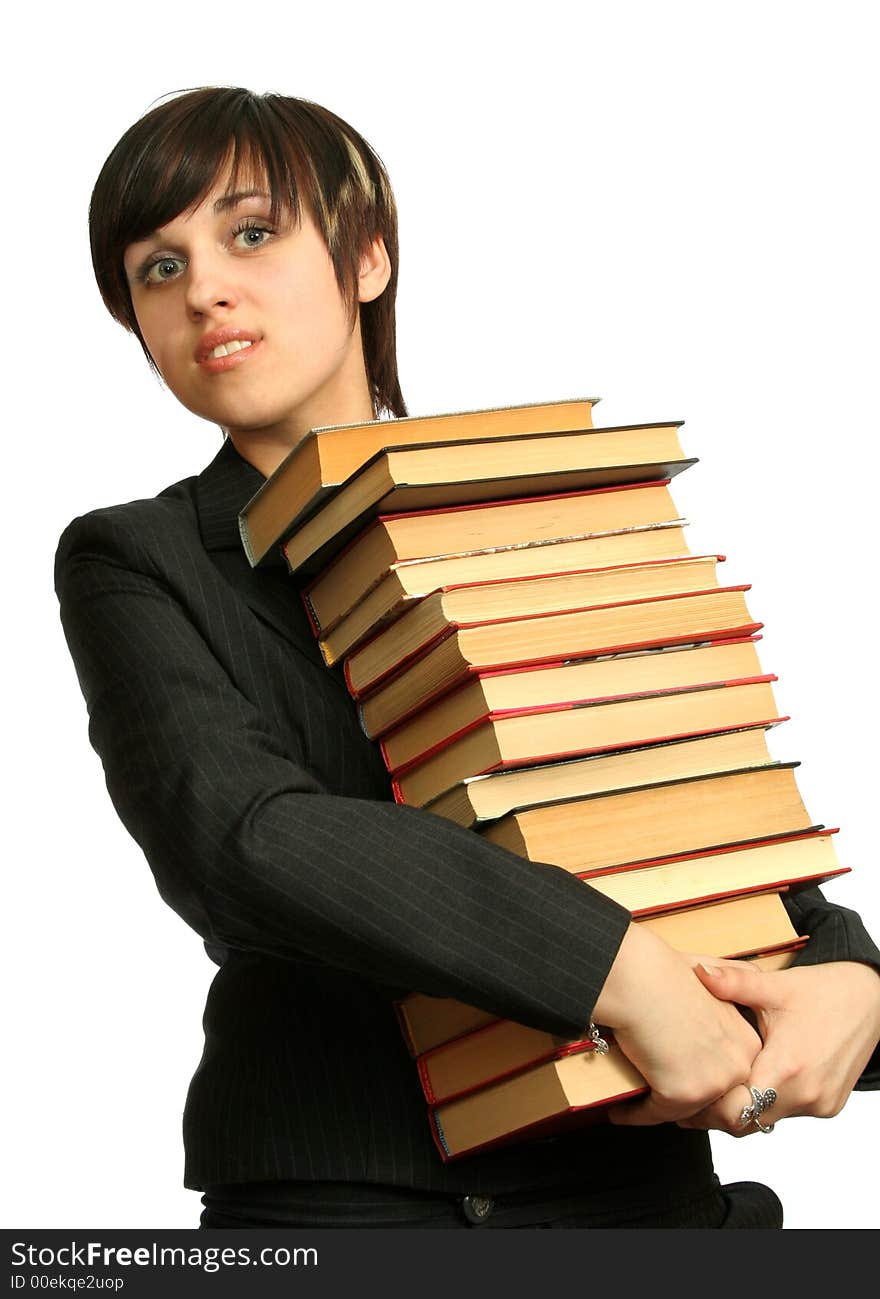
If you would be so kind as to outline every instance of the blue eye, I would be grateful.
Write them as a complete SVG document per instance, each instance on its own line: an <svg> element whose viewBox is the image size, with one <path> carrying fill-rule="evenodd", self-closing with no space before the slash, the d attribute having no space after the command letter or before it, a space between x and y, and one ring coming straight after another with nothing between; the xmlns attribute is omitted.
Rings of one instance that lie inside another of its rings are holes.
<svg viewBox="0 0 880 1299"><path fill-rule="evenodd" d="M251 221L243 221L233 230L233 235L236 239L241 235L245 236L242 247L250 248L261 247L275 232L270 227Z"/></svg>
<svg viewBox="0 0 880 1299"><path fill-rule="evenodd" d="M137 274L138 281L147 286L155 286L170 282L178 277L185 264L185 260L168 254L160 254L141 268ZM238 249L250 250L260 248L278 232L266 224L249 219L241 222L231 231L234 242L243 237L242 242L237 244Z"/></svg>
<svg viewBox="0 0 880 1299"><path fill-rule="evenodd" d="M171 257L166 255L147 265L141 273L140 278L145 284L160 284L174 278L177 273L177 266L182 264L181 259Z"/></svg>

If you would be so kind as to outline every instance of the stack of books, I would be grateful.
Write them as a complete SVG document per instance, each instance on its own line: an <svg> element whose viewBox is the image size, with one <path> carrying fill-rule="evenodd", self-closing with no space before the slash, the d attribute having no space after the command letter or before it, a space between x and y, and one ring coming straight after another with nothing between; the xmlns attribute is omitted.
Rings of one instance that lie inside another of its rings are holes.
<svg viewBox="0 0 880 1299"><path fill-rule="evenodd" d="M747 586L726 584L719 571L724 555L692 555L669 487L674 477L696 462L683 454L677 422L593 428L593 399L312 429L244 509L240 519L244 546L254 566L279 545L298 585L327 667L340 665L364 730L380 747L397 801L423 807L531 860L556 864L612 898L680 951L756 960L765 968L783 969L802 944L782 903L782 893L842 874L830 831L812 822L795 783L795 763L772 760L765 734L779 722L771 675L763 672L757 652L760 628L747 606ZM644 1092L647 1085L618 1047L601 1053L590 1036L568 1042L453 1001L413 994L398 1004L401 1026L419 1072L435 1139L444 1160L512 1140L541 1136L600 1115L607 1103Z"/></svg>

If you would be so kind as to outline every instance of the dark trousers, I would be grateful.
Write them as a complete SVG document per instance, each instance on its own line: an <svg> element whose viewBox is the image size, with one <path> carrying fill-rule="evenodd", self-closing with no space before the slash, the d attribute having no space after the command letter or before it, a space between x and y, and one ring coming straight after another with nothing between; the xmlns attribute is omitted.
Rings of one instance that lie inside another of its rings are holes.
<svg viewBox="0 0 880 1299"><path fill-rule="evenodd" d="M395 1187L334 1183L258 1183L209 1187L204 1194L200 1228L334 1227L499 1228L529 1227L552 1228L782 1228L782 1204L771 1189L759 1183L741 1182L723 1186L715 1175L702 1193L692 1194L680 1202L651 1207L603 1209L577 1193L530 1192L491 1197L428 1193Z"/></svg>

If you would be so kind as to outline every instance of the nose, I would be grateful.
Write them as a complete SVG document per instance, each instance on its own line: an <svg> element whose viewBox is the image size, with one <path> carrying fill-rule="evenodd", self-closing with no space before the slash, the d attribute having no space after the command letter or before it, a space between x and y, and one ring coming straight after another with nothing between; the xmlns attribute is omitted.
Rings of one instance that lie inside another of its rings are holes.
<svg viewBox="0 0 880 1299"><path fill-rule="evenodd" d="M223 259L221 254L214 254L203 251L191 253L186 272L185 298L188 313L195 319L211 314L217 307L233 309L238 302L238 293L234 280L233 270L227 259Z"/></svg>

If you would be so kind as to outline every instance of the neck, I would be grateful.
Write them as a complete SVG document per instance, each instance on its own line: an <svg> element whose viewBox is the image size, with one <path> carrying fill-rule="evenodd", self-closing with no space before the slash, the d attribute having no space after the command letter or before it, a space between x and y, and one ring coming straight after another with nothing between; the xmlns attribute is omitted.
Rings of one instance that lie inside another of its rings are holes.
<svg viewBox="0 0 880 1299"><path fill-rule="evenodd" d="M325 409L318 409L286 426L252 430L229 428L223 430L232 442L240 456L268 478L312 429L329 425L362 423L372 421L376 418L371 401L367 398L364 402L335 404Z"/></svg>
<svg viewBox="0 0 880 1299"><path fill-rule="evenodd" d="M329 425L362 423L376 420L365 369L358 330L357 347L352 348L345 362L326 384L280 421L263 427L247 429L232 427L223 428L239 454L268 478L312 429Z"/></svg>

